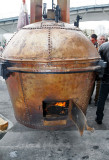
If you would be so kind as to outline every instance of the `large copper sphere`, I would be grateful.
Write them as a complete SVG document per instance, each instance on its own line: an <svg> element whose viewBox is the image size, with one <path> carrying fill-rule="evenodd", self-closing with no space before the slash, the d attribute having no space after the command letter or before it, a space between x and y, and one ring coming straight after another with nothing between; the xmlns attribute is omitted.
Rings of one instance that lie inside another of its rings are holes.
<svg viewBox="0 0 109 160"><path fill-rule="evenodd" d="M16 119L21 123L27 126L34 128L53 128L54 125L57 128L68 126L73 124L72 123L70 115L71 115L70 100L72 100L85 115L92 90L95 79L95 72L98 66L97 67L96 63L99 59L99 54L94 46L87 37L83 34L81 30L75 28L71 25L66 23L61 22L57 23L53 21L42 21L27 26L23 28L15 34L5 49L3 54L2 59L9 61L12 65L8 69L11 73L6 81L13 106L15 114ZM56 103L61 103L62 101L63 107L60 104L56 105ZM64 106L64 102L66 103Z"/></svg>

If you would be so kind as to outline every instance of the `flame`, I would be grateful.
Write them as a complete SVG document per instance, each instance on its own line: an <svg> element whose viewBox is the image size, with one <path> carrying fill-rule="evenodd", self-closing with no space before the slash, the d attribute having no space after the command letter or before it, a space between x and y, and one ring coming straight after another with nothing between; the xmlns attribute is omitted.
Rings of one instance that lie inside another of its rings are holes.
<svg viewBox="0 0 109 160"><path fill-rule="evenodd" d="M65 107L66 103L67 102L58 102L54 105L57 106L61 106Z"/></svg>

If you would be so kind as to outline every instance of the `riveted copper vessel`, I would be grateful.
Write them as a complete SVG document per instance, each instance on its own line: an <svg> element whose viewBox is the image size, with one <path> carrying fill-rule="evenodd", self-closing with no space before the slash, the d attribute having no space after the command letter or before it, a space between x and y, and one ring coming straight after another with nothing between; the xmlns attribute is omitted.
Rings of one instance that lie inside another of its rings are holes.
<svg viewBox="0 0 109 160"><path fill-rule="evenodd" d="M16 119L21 123L27 126L34 128L53 128L55 125L55 128L59 128L67 126L72 125L71 116L71 102L72 100L85 115L95 79L95 70L100 67L95 64L99 60L99 56L95 48L88 38L78 29L69 24L61 22L57 23L53 21L41 21L27 26L20 30L11 40L5 49L5 50L1 59L9 61L12 65L8 69L11 73L6 81L13 106L15 114ZM58 114L51 110L46 111L52 103L52 108L56 106L55 102L62 102L68 103L66 108L60 111L57 109ZM48 108L46 107L46 103L48 103Z"/></svg>

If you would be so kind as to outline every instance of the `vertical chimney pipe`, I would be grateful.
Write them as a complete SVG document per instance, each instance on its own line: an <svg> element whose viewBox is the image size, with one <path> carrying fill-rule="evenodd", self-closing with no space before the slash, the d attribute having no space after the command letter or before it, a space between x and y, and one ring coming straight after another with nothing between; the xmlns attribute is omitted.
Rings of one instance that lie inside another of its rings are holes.
<svg viewBox="0 0 109 160"><path fill-rule="evenodd" d="M34 23L40 21L42 21L42 1L44 0L30 0L30 4L31 2L30 7L30 23ZM70 0L57 0L57 6L58 4L61 9L61 21L68 23L70 23ZM53 4L53 0L52 1L52 6Z"/></svg>
<svg viewBox="0 0 109 160"><path fill-rule="evenodd" d="M42 0L30 0L30 23L34 23L40 21L42 21Z"/></svg>
<svg viewBox="0 0 109 160"><path fill-rule="evenodd" d="M61 9L61 21L68 23L70 23L70 0L57 0L57 3Z"/></svg>

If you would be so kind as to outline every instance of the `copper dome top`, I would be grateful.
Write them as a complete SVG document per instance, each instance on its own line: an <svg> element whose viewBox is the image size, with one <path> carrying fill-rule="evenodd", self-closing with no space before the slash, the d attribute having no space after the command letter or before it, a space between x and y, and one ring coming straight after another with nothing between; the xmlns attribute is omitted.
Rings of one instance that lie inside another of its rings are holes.
<svg viewBox="0 0 109 160"><path fill-rule="evenodd" d="M11 60L24 60L32 61L30 60L41 61L54 61L69 60L90 59L94 59L99 58L99 56L95 48L92 43L82 32L82 31L75 27L70 24L69 24L62 22L57 23L53 21L42 21L40 22L34 23L26 26L16 33L8 44L4 51L2 58L4 59Z"/></svg>

